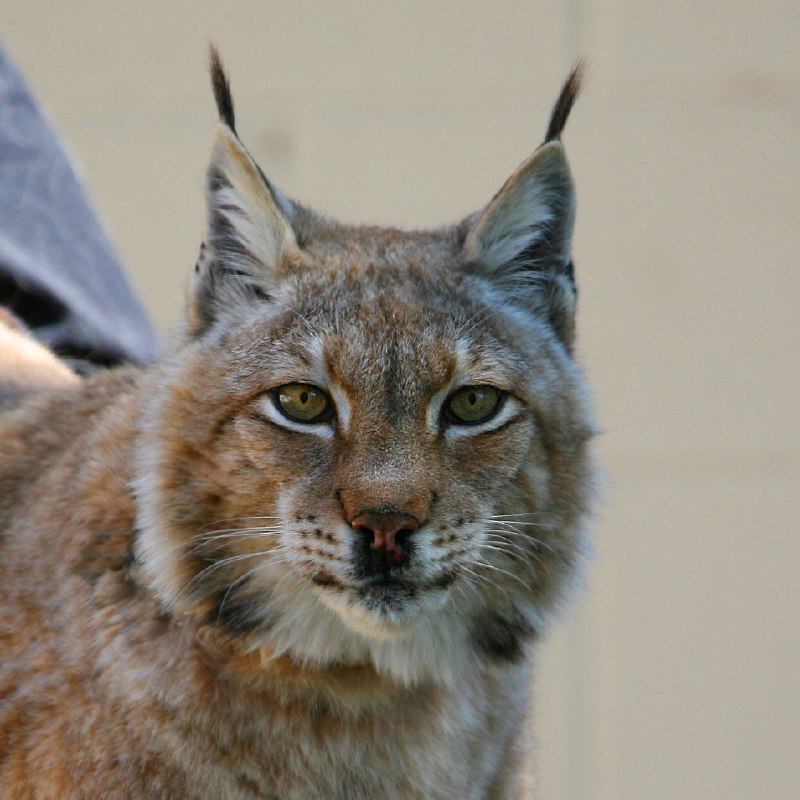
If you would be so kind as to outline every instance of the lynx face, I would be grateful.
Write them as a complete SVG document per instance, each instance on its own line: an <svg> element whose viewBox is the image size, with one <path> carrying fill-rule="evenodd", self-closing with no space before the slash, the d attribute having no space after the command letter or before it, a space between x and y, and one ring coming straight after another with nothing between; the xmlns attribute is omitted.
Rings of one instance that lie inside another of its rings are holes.
<svg viewBox="0 0 800 800"><path fill-rule="evenodd" d="M536 408L524 351L481 319L489 310L471 302L467 288L409 273L407 267L382 267L393 288L373 291L368 273L355 277L352 265L347 286L337 287L335 274L310 277L285 305L289 310L278 325L264 325L239 367L250 361L246 379L255 381L254 394L232 426L230 445L244 452L258 474L280 482L275 491L275 536L260 537L261 547L275 553L276 568L257 569L247 581L265 586L289 570L306 579L312 591L356 628L388 633L411 622L419 613L444 605L456 583L476 583L490 550L512 561L518 552L491 530L513 530L508 521L492 521L496 513L523 513L518 522L535 522L516 478L528 460L535 434ZM448 308L442 308L441 292L449 294Z"/></svg>
<svg viewBox="0 0 800 800"><path fill-rule="evenodd" d="M557 129L482 212L451 228L425 233L341 226L288 200L269 184L236 137L228 84L216 63L215 85L221 116L208 174L208 229L192 288L186 333L159 375L144 424L138 481L139 557L163 601L176 609L204 617L272 657L284 653L313 664L369 664L404 681L453 678L481 657L516 658L574 569L589 498L591 416L583 380L571 357L574 301L570 241L574 205L572 185ZM568 85L560 101L564 118L577 87Z"/></svg>

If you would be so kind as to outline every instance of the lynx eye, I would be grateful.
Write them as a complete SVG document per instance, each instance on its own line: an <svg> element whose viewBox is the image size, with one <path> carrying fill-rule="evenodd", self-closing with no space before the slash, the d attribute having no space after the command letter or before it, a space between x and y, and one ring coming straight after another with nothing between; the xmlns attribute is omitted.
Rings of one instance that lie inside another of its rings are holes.
<svg viewBox="0 0 800 800"><path fill-rule="evenodd" d="M481 423L489 420L499 411L504 396L498 389L484 384L483 386L466 386L455 392L448 400L445 405L446 418L451 422L457 424L472 425Z"/></svg>
<svg viewBox="0 0 800 800"><path fill-rule="evenodd" d="M325 421L331 417L331 403L326 394L313 385L300 383L292 383L277 387L274 391L274 398L275 404L279 411L290 420L303 423L315 423Z"/></svg>

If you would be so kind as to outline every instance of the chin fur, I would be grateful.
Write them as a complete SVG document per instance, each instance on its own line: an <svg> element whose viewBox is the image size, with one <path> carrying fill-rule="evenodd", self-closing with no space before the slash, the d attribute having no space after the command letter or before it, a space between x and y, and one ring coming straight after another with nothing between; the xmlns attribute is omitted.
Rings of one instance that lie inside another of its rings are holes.
<svg viewBox="0 0 800 800"><path fill-rule="evenodd" d="M428 682L454 685L479 666L470 634L470 617L479 610L475 601L452 593L431 596L406 609L382 610L381 606L371 609L359 601L334 596L332 592L311 590L303 579L288 579L284 576L272 594L268 613L272 621L269 630L254 644L272 653L273 657L288 655L300 663L314 667L342 665L371 665L378 673L403 685L412 685Z"/></svg>
<svg viewBox="0 0 800 800"><path fill-rule="evenodd" d="M321 602L336 613L345 624L358 633L378 640L390 640L412 634L424 615L436 613L448 604L448 596L445 591L429 592L422 596L416 594L409 596L401 592L364 592L354 596L354 592L333 591L323 588L317 591Z"/></svg>

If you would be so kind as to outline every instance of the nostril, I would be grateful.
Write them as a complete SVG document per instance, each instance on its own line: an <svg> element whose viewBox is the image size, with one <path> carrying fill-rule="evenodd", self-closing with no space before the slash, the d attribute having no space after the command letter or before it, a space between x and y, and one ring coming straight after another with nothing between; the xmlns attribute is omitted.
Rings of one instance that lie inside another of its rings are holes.
<svg viewBox="0 0 800 800"><path fill-rule="evenodd" d="M364 538L371 542L374 538L375 534L373 530L367 526L363 524L357 524L351 523L351 527Z"/></svg>
<svg viewBox="0 0 800 800"><path fill-rule="evenodd" d="M392 554L396 562L403 561L410 548L409 538L419 528L419 522L415 517L406 514L375 511L367 511L359 514L350 521L351 527L362 535L372 550L381 551Z"/></svg>
<svg viewBox="0 0 800 800"><path fill-rule="evenodd" d="M397 532L395 536L395 540L396 544L405 550L409 549L408 548L408 541L410 537L414 531L410 528L402 528Z"/></svg>

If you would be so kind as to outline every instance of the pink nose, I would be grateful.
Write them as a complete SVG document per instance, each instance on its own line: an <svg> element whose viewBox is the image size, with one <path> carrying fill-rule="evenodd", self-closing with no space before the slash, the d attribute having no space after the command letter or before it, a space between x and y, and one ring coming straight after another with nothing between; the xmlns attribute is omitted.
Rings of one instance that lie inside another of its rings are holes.
<svg viewBox="0 0 800 800"><path fill-rule="evenodd" d="M393 556L396 562L401 562L407 554L409 536L417 530L419 526L418 520L410 515L399 513L389 513L377 511L368 511L358 514L351 522L351 527L364 533L371 541L371 549L376 550L384 550Z"/></svg>

